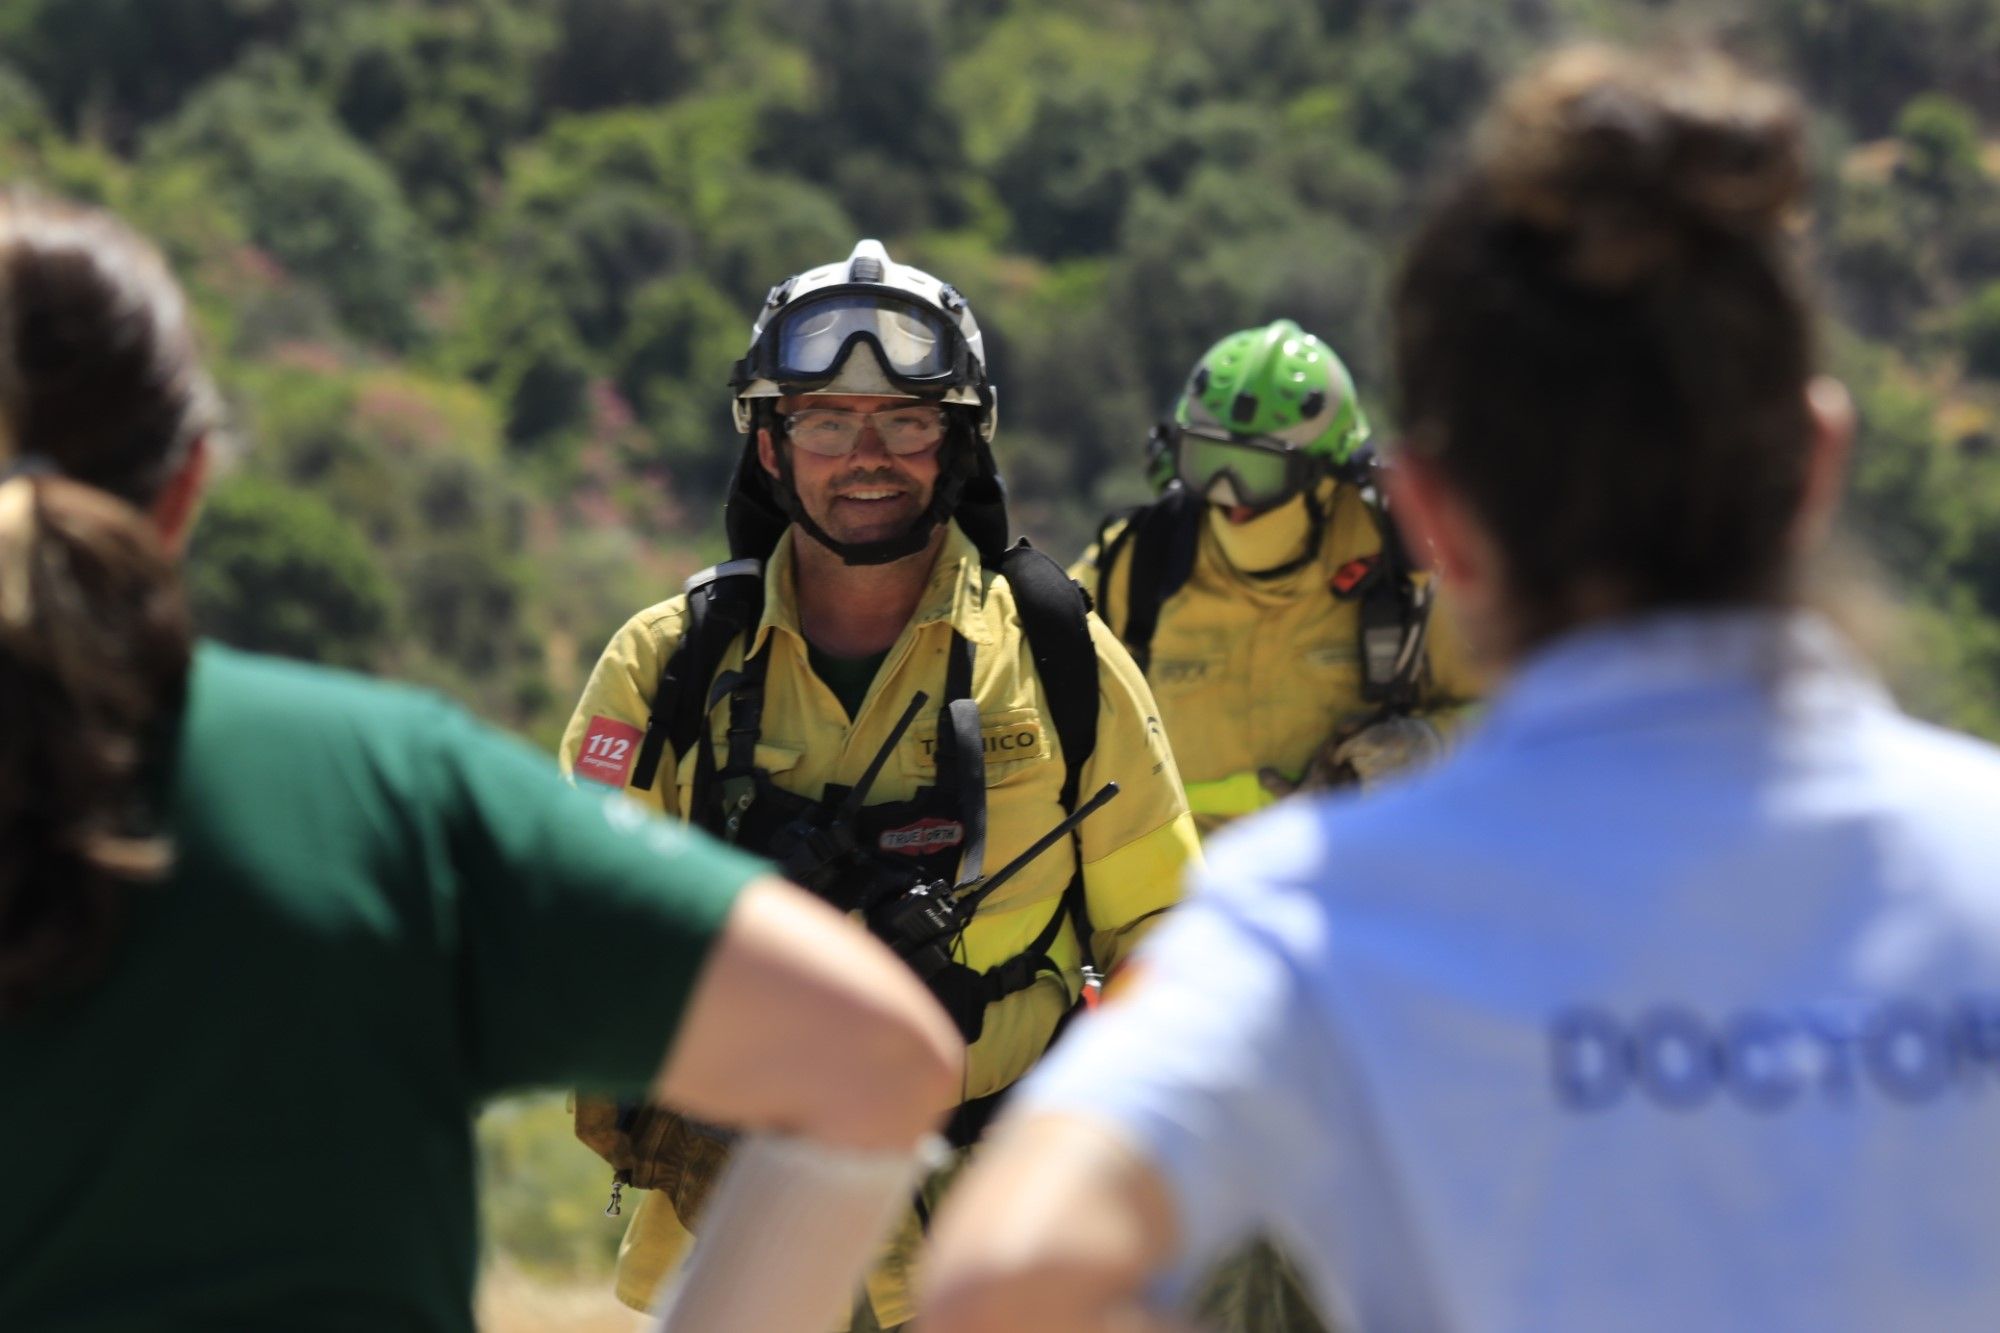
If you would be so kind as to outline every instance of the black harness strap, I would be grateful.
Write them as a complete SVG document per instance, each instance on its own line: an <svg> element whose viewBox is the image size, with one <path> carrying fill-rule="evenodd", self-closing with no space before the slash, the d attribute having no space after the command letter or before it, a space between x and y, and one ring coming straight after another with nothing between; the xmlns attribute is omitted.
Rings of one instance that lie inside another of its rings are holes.
<svg viewBox="0 0 2000 1333"><path fill-rule="evenodd" d="M1096 544L1098 548L1096 564L1097 580L1093 604L1109 622L1110 594L1112 576L1120 556L1133 541L1137 528L1136 519L1146 506L1137 506L1109 515L1099 527ZM1112 523L1120 520L1124 521L1116 535L1107 540L1105 535Z"/></svg>
<svg viewBox="0 0 2000 1333"><path fill-rule="evenodd" d="M716 779L716 765L712 740L705 727L700 731L695 750L696 757L693 784L695 799L691 819L710 833L720 835L720 818L711 812L707 798ZM716 678L707 697L707 710L710 711L736 688L743 678L742 672L725 672Z"/></svg>
<svg viewBox="0 0 2000 1333"><path fill-rule="evenodd" d="M762 610L762 562L744 557L699 572L686 581L688 623L676 648L663 666L630 784L639 790L652 790L669 743L676 755L684 755L704 727L711 704L707 691L733 639L741 634L748 641Z"/></svg>
<svg viewBox="0 0 2000 1333"><path fill-rule="evenodd" d="M1095 751L1099 702L1096 652L1090 636L1084 594L1059 565L1024 541L1009 549L1002 558L1000 571L1015 591L1017 607L1032 658L1047 695L1053 725L1062 747L1066 769L1061 800L1066 812L1075 809L1082 768Z"/></svg>
<svg viewBox="0 0 2000 1333"><path fill-rule="evenodd" d="M698 728L696 771L693 790L693 805L696 821L716 820L710 831L733 842L755 793L754 771L770 648L768 639L763 649L752 655L740 671L723 673L715 682L702 718L727 696L730 709L727 731L728 760L722 776L716 768L712 730L705 724ZM721 787L719 806L708 798L719 780Z"/></svg>
<svg viewBox="0 0 2000 1333"><path fill-rule="evenodd" d="M1098 662L1089 627L1089 611L1083 590L1051 558L1022 541L1003 555L999 569L1014 590L1017 608L1035 667L1049 701L1051 720L1063 753L1065 772L1059 799L1066 815L1076 809L1083 767L1096 748L1099 714ZM1063 898L1077 935L1080 958L1087 967L1095 964L1091 925L1082 874L1082 843L1073 838L1076 867ZM1024 956L1045 952L1053 944L1064 913L1060 908Z"/></svg>
<svg viewBox="0 0 2000 1333"><path fill-rule="evenodd" d="M1425 650L1431 606L1429 586L1416 580L1416 564L1381 499L1379 463L1371 454L1361 461L1355 481L1361 487L1366 509L1381 540L1382 575L1360 589L1362 690L1364 701L1378 705L1385 713L1408 712L1419 704L1426 661Z"/></svg>
<svg viewBox="0 0 2000 1333"><path fill-rule="evenodd" d="M1130 533L1132 552L1122 640L1143 673L1150 667L1150 650L1163 602L1184 585L1191 574L1198 549L1202 504L1182 487L1174 486L1154 502L1134 512L1121 539ZM1103 567L1101 587L1108 589L1111 567L1108 559Z"/></svg>
<svg viewBox="0 0 2000 1333"><path fill-rule="evenodd" d="M954 630L947 666L945 696L936 743L937 774L942 782L948 772L957 788L964 826L964 839L958 875L960 883L976 879L982 874L987 825L984 762L978 704L972 696L973 650L968 640Z"/></svg>
<svg viewBox="0 0 2000 1333"><path fill-rule="evenodd" d="M760 565L746 559L690 579L688 629L663 672L647 734L653 748L647 786L668 742L680 753L697 746L694 806L696 820L725 837L735 833L756 791L754 772L770 646L748 658L740 671L717 674L733 637L752 635L763 610ZM1066 815L1076 811L1083 767L1095 751L1099 710L1098 662L1089 627L1088 595L1051 558L1022 541L993 562L1012 587L1025 638L1048 702L1049 721L1062 750L1065 768L1059 799ZM939 780L957 786L965 831L958 882L968 883L982 875L987 828L983 739L972 684L973 653L970 643L954 633L935 753ZM981 1006L1025 988L1043 971L1058 971L1048 956L1067 918L1074 926L1083 963L1093 963L1092 930L1083 884L1081 846L1074 841L1076 868L1048 922L1022 953L983 973L965 973L967 995ZM718 766L708 715L726 697L730 702L726 762Z"/></svg>
<svg viewBox="0 0 2000 1333"><path fill-rule="evenodd" d="M928 698L926 692L920 690L915 692L905 710L868 763L859 779L840 799L840 818L852 820L865 806L867 797L887 760L900 742ZM829 800L834 789L828 788Z"/></svg>
<svg viewBox="0 0 2000 1333"><path fill-rule="evenodd" d="M1016 1084L1010 1084L992 1093L962 1102L947 1121L942 1131L948 1143L957 1148L969 1147L978 1142L997 1113L1001 1110ZM1060 1039L1069 1025L1083 1010L1083 1005L1074 1005L1059 1018L1050 1038L1050 1046Z"/></svg>

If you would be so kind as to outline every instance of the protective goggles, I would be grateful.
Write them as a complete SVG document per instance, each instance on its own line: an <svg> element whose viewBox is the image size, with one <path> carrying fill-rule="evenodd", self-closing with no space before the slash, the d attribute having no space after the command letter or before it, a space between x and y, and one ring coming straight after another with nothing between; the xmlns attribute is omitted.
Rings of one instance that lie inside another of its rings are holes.
<svg viewBox="0 0 2000 1333"><path fill-rule="evenodd" d="M929 404L915 404L868 413L818 408L809 409L783 416L786 437L800 450L822 457L845 457L858 447L864 426L872 428L888 454L902 456L918 454L937 445L945 433L945 416L943 408Z"/></svg>
<svg viewBox="0 0 2000 1333"><path fill-rule="evenodd" d="M925 302L876 287L836 287L809 294L773 315L738 368L736 382L766 379L792 392L812 391L833 381L857 343L867 342L890 381L909 390L936 389L968 381L970 353L955 323L946 314Z"/></svg>
<svg viewBox="0 0 2000 1333"><path fill-rule="evenodd" d="M1271 437L1235 435L1219 427L1192 425L1175 427L1172 446L1176 476L1195 494L1205 496L1220 478L1229 481L1236 503L1254 508L1265 508L1285 501L1306 485L1312 459L1291 443Z"/></svg>

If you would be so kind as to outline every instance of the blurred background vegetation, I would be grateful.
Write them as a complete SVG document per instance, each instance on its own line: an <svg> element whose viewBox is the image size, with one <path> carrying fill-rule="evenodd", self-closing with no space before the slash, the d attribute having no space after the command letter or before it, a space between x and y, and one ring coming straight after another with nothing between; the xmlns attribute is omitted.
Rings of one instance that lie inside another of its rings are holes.
<svg viewBox="0 0 2000 1333"><path fill-rule="evenodd" d="M1985 0L652 0L0 0L0 178L110 205L159 238L191 285L243 448L213 497L191 568L202 626L224 640L430 683L549 744L609 632L719 553L719 493L737 449L723 383L768 285L872 235L965 291L983 321L1003 407L998 445L1020 526L1063 559L1079 550L1100 510L1141 497L1140 441L1196 355L1222 331L1288 314L1335 342L1369 394L1383 373L1382 293L1398 240L1469 115L1521 59L1558 37L1708 35L1808 91L1821 170L1807 241L1830 298L1827 348L1863 409L1851 522L1911 617L1899 666L1911 704L1948 722L2000 737L2000 144L2000 6ZM559 1105L530 1100L489 1116L489 1220L500 1246L532 1269L601 1270L617 1228L600 1218L602 1171L563 1138Z"/></svg>

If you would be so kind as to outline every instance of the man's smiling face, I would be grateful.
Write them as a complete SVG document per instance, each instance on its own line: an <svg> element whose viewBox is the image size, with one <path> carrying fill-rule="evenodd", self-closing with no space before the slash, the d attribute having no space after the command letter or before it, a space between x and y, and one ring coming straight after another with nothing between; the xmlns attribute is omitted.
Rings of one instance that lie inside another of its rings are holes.
<svg viewBox="0 0 2000 1333"><path fill-rule="evenodd" d="M938 478L941 441L912 454L890 454L873 425L863 425L852 452L840 457L821 456L791 443L779 444L768 429L758 431L759 462L774 478L779 474L777 448L787 448L796 493L806 514L837 542L859 544L886 540L905 532L928 507ZM780 399L777 410L786 417L813 410L866 414L913 406L913 400L905 397L813 394Z"/></svg>

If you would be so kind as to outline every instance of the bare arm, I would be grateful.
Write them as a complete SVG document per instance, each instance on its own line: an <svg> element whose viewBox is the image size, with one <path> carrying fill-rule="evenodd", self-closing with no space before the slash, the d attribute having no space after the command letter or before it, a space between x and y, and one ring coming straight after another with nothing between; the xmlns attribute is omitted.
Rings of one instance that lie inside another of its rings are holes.
<svg viewBox="0 0 2000 1333"><path fill-rule="evenodd" d="M1030 1328L1040 1333L1168 1333L1173 1326L1144 1310L1138 1299L1153 1275L1170 1264L1178 1243L1173 1205L1161 1176L1109 1129L1083 1117L1039 1113L1006 1126L952 1193L937 1223L920 1302L919 1333L999 1333Z"/></svg>
<svg viewBox="0 0 2000 1333"><path fill-rule="evenodd" d="M958 1099L964 1048L953 1025L911 971L883 946L829 907L779 878L765 877L743 890L698 982L675 1043L652 1087L652 1096L702 1118L859 1149L903 1149L935 1127Z"/></svg>

